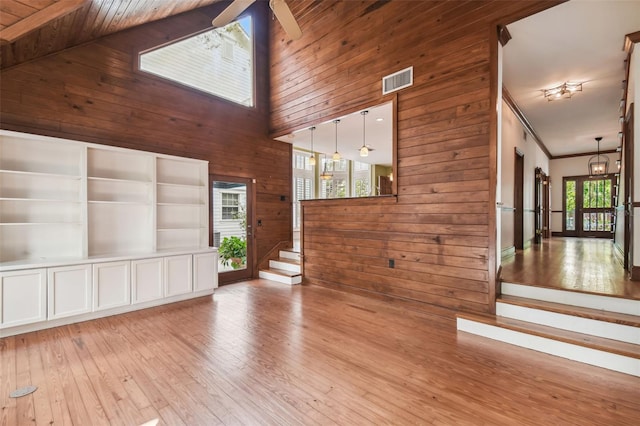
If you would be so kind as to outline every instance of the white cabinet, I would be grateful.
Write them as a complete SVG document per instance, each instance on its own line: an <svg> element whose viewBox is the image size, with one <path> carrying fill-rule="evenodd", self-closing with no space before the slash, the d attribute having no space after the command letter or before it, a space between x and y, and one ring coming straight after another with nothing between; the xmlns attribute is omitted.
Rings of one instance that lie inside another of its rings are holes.
<svg viewBox="0 0 640 426"><path fill-rule="evenodd" d="M0 329L42 321L46 319L46 270L41 268L0 273Z"/></svg>
<svg viewBox="0 0 640 426"><path fill-rule="evenodd" d="M96 311L118 307L130 304L130 261L119 261L115 262L98 263L93 265L93 310Z"/></svg>
<svg viewBox="0 0 640 426"><path fill-rule="evenodd" d="M165 297L169 297L192 292L192 255L180 255L178 256L164 257L164 275Z"/></svg>
<svg viewBox="0 0 640 426"><path fill-rule="evenodd" d="M132 304L146 302L161 299L164 293L163 289L164 285L163 278L163 258L151 258L149 259L132 260L131 266Z"/></svg>
<svg viewBox="0 0 640 426"><path fill-rule="evenodd" d="M91 283L91 265L82 264L78 265L50 268L47 269L47 277L48 319L56 319L91 312L92 308L91 301L92 288Z"/></svg>
<svg viewBox="0 0 640 426"><path fill-rule="evenodd" d="M218 252L211 252L209 253L199 253L193 255L193 292L210 289L218 288L218 275L217 270Z"/></svg>

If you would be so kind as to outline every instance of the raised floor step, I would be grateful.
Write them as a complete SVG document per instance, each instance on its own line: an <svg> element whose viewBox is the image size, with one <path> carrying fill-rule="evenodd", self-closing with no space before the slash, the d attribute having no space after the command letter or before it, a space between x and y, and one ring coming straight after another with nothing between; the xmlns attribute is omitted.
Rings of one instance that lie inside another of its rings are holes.
<svg viewBox="0 0 640 426"><path fill-rule="evenodd" d="M544 301L586 308L637 316L640 316L640 300L635 300L618 297L558 289L552 288L532 286L503 282L501 285L501 291L502 295L513 296Z"/></svg>
<svg viewBox="0 0 640 426"><path fill-rule="evenodd" d="M640 377L640 345L585 334L519 320L491 315L471 313L458 313L457 318L457 327L459 331L463 331L553 355Z"/></svg>
<svg viewBox="0 0 640 426"><path fill-rule="evenodd" d="M505 317L557 328L640 345L640 316L638 316L568 305L513 296L503 295L496 300L496 316Z"/></svg>
<svg viewBox="0 0 640 426"><path fill-rule="evenodd" d="M293 285L299 284L303 281L300 272L294 272L281 269L273 268L268 269L259 271L259 277L261 278L279 282L286 284Z"/></svg>
<svg viewBox="0 0 640 426"><path fill-rule="evenodd" d="M279 253L279 257L281 258L295 260L300 261L300 253L292 249L286 249L284 250L280 250Z"/></svg>
<svg viewBox="0 0 640 426"><path fill-rule="evenodd" d="M294 272L300 273L301 271L300 261L292 259L284 258L278 258L280 259L270 260L269 263L269 267L273 269L279 269Z"/></svg>

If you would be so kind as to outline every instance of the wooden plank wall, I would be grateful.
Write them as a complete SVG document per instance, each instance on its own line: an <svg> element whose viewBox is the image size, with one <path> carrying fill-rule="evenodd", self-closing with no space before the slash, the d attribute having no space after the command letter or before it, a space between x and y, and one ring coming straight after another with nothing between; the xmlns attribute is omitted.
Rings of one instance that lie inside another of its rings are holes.
<svg viewBox="0 0 640 426"><path fill-rule="evenodd" d="M495 144L492 140L491 89L491 42L498 23L507 23L557 4L548 2L460 1L451 2L411 1L303 1L291 5L304 33L299 41L289 41L277 25L272 26L271 71L271 132L276 136L337 116L343 113L382 102L381 77L410 66L414 66L414 86L398 92L398 139L397 202L364 200L304 201L304 269L306 282L352 291L365 292L389 299L400 298L415 302L416 306L438 314L451 315L457 310L487 312L493 310L495 246ZM395 268L389 268L389 258L394 260Z"/></svg>
<svg viewBox="0 0 640 426"><path fill-rule="evenodd" d="M202 159L210 161L210 173L237 176L256 179L256 218L262 219L262 227L254 228L258 259L281 240L291 240L291 146L268 138L268 15L266 5L259 3L255 5L257 16L257 108L246 108L134 71L135 52L208 27L214 14L208 7L105 37L81 46L12 67L1 72L0 122L3 129L20 131ZM280 196L285 195L287 200L281 201Z"/></svg>

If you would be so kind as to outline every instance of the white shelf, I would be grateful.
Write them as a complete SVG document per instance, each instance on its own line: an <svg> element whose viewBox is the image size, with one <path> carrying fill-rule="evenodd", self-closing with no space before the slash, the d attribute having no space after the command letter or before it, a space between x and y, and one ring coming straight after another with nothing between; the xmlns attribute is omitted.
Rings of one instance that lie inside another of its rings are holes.
<svg viewBox="0 0 640 426"><path fill-rule="evenodd" d="M151 185L153 182L146 180L123 179L121 178L99 177L97 176L89 176L87 177L89 181L97 181L114 182L131 183Z"/></svg>
<svg viewBox="0 0 640 426"><path fill-rule="evenodd" d="M12 174L30 176L38 177L55 178L65 179L80 180L82 177L79 175L75 175L54 173L34 172L19 170L0 169L0 173Z"/></svg>
<svg viewBox="0 0 640 426"><path fill-rule="evenodd" d="M203 207L206 205L203 203L189 203L169 202L158 202L157 205L159 206L163 206L192 207Z"/></svg>
<svg viewBox="0 0 640 426"><path fill-rule="evenodd" d="M43 225L81 225L84 223L80 222L1 222L0 226L22 226Z"/></svg>
<svg viewBox="0 0 640 426"><path fill-rule="evenodd" d="M150 206L150 204L146 202L130 201L116 201L96 200L88 200L87 202L90 204L94 205L98 205L102 204L107 205L131 205L146 206Z"/></svg>
<svg viewBox="0 0 640 426"><path fill-rule="evenodd" d="M157 182L158 187L159 186L169 186L178 187L185 188L183 187L190 188L195 188L202 189L206 188L206 185L200 184L190 184L182 183L162 182Z"/></svg>
<svg viewBox="0 0 640 426"><path fill-rule="evenodd" d="M1 197L0 201L4 201L31 202L45 202L77 204L81 204L81 202L79 201L60 199L55 199L33 198L9 198Z"/></svg>

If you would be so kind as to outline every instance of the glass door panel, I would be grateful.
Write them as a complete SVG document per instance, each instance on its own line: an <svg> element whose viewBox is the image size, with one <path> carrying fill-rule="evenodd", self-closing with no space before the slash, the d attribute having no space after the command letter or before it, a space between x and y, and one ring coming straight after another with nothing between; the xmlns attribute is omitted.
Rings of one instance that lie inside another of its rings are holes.
<svg viewBox="0 0 640 426"><path fill-rule="evenodd" d="M251 198L250 182L243 179L216 177L211 180L211 204L212 233L211 238L213 247L218 248L219 258L218 270L221 283L235 281L251 277L252 253L251 216Z"/></svg>

